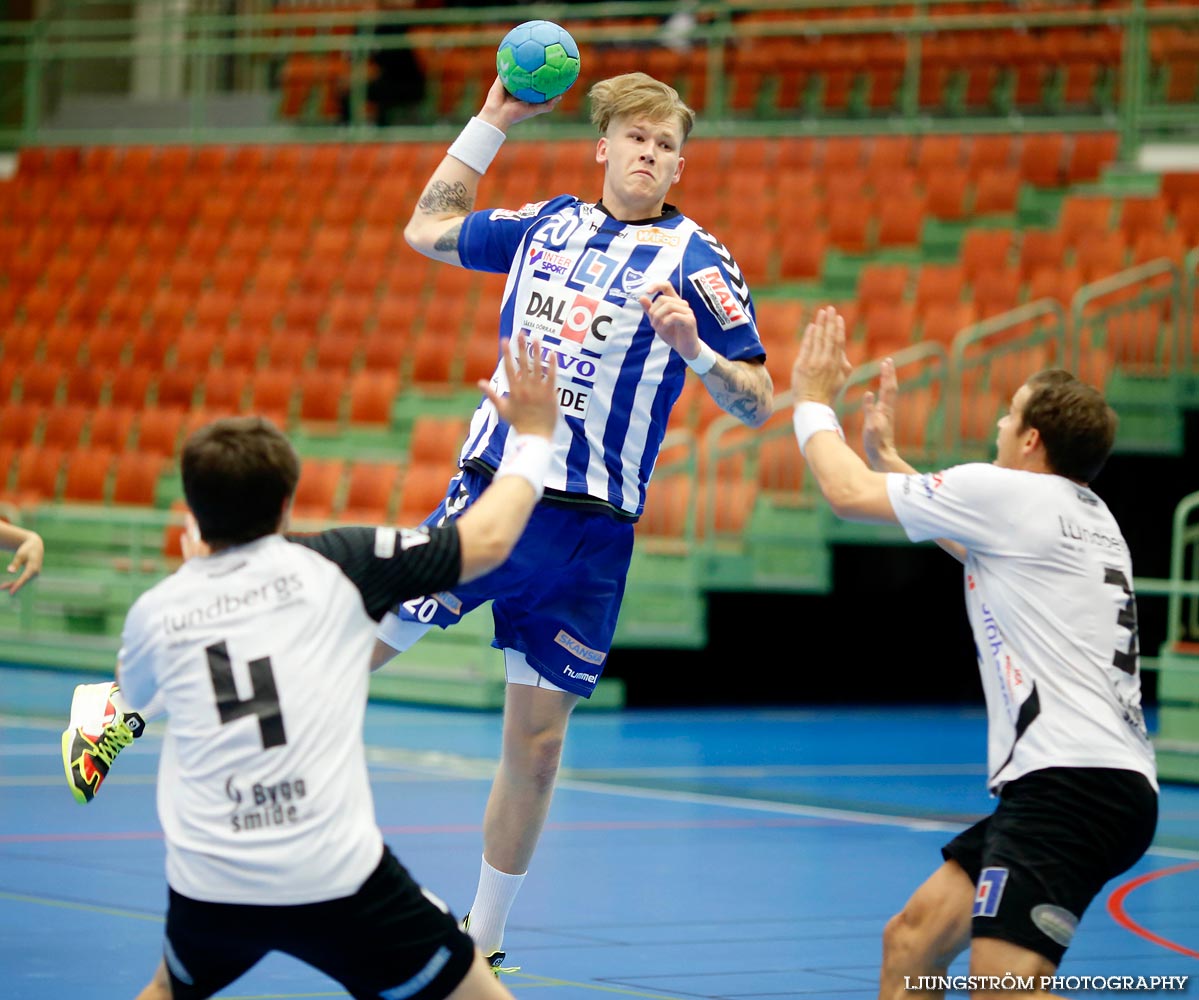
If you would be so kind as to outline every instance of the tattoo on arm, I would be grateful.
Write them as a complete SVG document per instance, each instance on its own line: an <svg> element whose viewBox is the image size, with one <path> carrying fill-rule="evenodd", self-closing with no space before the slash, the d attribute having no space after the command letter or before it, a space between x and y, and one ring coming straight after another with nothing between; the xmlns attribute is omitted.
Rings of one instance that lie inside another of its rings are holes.
<svg viewBox="0 0 1199 1000"><path fill-rule="evenodd" d="M427 186L418 203L418 209L423 212L432 214L461 212L466 213L472 210L474 197L462 182L449 183L445 181L433 180Z"/></svg>
<svg viewBox="0 0 1199 1000"><path fill-rule="evenodd" d="M719 358L711 370L703 379L705 386L720 407L750 427L758 427L765 423L773 411L773 384L765 366Z"/></svg>
<svg viewBox="0 0 1199 1000"><path fill-rule="evenodd" d="M461 223L458 223L439 236L436 241L433 248L435 251L444 252L457 251L458 247L459 236L463 228Z"/></svg>

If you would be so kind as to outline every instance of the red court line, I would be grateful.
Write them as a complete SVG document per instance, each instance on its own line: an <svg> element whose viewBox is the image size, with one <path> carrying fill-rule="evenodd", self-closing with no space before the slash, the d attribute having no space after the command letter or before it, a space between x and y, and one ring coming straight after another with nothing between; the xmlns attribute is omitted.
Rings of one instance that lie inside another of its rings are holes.
<svg viewBox="0 0 1199 1000"><path fill-rule="evenodd" d="M1199 862L1193 862L1155 871L1131 880L1118 887L1108 898L1107 909L1112 918L1121 926L1133 933L1160 946L1187 956L1199 959L1199 952L1171 941L1150 931L1128 916L1124 908L1125 899L1132 891L1147 883L1168 876L1199 869Z"/></svg>

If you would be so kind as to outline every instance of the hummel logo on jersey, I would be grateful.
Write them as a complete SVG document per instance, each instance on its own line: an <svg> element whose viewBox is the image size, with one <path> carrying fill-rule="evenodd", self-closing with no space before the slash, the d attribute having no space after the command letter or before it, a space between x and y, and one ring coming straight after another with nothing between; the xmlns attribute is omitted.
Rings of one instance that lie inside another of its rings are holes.
<svg viewBox="0 0 1199 1000"><path fill-rule="evenodd" d="M729 285L745 307L749 305L749 292L743 276L730 251L714 236L702 228L698 228L697 236L711 247L717 256L725 266L728 276Z"/></svg>
<svg viewBox="0 0 1199 1000"><path fill-rule="evenodd" d="M719 267L714 266L688 275L690 281L722 328L728 330L749 322L749 314L739 298L726 280Z"/></svg>

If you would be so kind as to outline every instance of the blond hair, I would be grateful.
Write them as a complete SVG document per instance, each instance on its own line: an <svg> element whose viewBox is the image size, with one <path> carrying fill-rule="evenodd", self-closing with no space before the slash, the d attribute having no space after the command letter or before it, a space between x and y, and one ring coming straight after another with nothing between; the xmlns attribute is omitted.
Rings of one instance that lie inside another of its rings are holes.
<svg viewBox="0 0 1199 1000"><path fill-rule="evenodd" d="M640 118L655 122L677 119L682 131L681 142L686 141L695 123L695 111L684 103L675 89L642 72L634 72L602 80L593 85L589 93L591 104L591 121L604 135L613 119Z"/></svg>

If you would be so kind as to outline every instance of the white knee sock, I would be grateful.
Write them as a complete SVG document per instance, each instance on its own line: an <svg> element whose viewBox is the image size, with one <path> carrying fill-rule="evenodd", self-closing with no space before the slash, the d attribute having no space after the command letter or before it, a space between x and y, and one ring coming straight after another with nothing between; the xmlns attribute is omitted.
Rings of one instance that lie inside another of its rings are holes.
<svg viewBox="0 0 1199 1000"><path fill-rule="evenodd" d="M489 956L501 949L508 914L526 874L507 874L492 867L484 857L482 861L476 896L471 906L468 932L484 956Z"/></svg>

